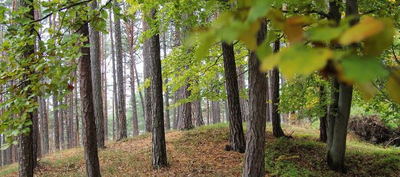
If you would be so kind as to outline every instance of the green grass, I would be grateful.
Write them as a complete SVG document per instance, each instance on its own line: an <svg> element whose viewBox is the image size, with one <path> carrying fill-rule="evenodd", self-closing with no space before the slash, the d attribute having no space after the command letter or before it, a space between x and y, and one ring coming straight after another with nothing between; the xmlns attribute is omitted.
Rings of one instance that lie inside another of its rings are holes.
<svg viewBox="0 0 400 177"><path fill-rule="evenodd" d="M131 176L178 176L183 174L195 176L240 176L243 164L243 154L224 151L224 146L228 144L229 132L227 124L216 124L209 126L197 127L192 130L182 132L168 131L167 138L167 150L170 167L160 171L152 171L151 166L151 134L146 134L133 138L128 138L118 142L108 142L106 150L100 150L99 154L101 161L101 171L104 176L116 176L120 175ZM318 140L318 130L312 126L306 128L284 125L283 128L286 134L291 134L293 138L289 139L272 137L271 125L267 125L267 141L265 153L265 168L269 176L388 176L396 176L400 169L400 148L394 147L384 148L380 145L375 145L359 140L354 135L350 135L347 142L346 157L347 174L343 175L329 170L325 160L325 153L326 145ZM37 176L85 176L83 148L77 148L53 153L40 160L40 171L36 172ZM17 165L14 164L0 168L0 176L15 176L17 169Z"/></svg>

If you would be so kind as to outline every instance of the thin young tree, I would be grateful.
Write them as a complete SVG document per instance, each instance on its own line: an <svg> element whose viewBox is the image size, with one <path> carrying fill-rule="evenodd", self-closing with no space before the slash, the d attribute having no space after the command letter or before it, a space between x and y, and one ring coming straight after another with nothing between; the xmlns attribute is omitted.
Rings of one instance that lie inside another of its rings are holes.
<svg viewBox="0 0 400 177"><path fill-rule="evenodd" d="M90 50L91 48L91 62L93 90L93 99L95 116L96 120L97 142L98 149L99 148L105 148L104 129L103 103L102 96L101 82L100 51L100 38L99 31L96 31L94 27L97 24L90 24L90 41L91 45ZM91 6L92 10L96 10L98 5L97 4L97 0L93 0L91 4Z"/></svg>
<svg viewBox="0 0 400 177"><path fill-rule="evenodd" d="M126 106L125 102L124 91L123 62L122 47L121 26L120 18L118 14L114 14L115 32L115 39L117 67L117 77L118 101L118 135L117 140L121 140L125 138L127 138L126 115ZM119 3L115 0L114 1L117 10L119 7Z"/></svg>
<svg viewBox="0 0 400 177"><path fill-rule="evenodd" d="M118 110L118 94L116 77L115 60L114 38L113 28L112 13L112 8L110 11L109 19L110 35L111 45L112 63L113 81L113 93L114 91L113 98L113 137L115 140L116 136L115 136L117 129L118 131L118 126L115 126L115 124L119 122L117 110Z"/></svg>
<svg viewBox="0 0 400 177"><path fill-rule="evenodd" d="M151 109L152 111L151 102L152 104L151 97L151 86L149 86L144 89L144 94L145 114L145 131L147 132L151 132L152 128ZM150 79L150 53L150 39L145 39L144 43L143 44L143 66L144 78L145 82L149 79ZM143 25L143 30L145 33L148 29L149 31L149 26L144 17L142 25Z"/></svg>
<svg viewBox="0 0 400 177"><path fill-rule="evenodd" d="M281 127L281 123L280 116L278 108L279 102L279 91L280 87L279 76L279 68L275 68L271 71L271 75L269 76L270 86L270 91L271 89L270 95L272 103L271 108L271 116L273 131L273 135L276 137L281 137L285 136L285 135ZM279 51L280 47L280 42L281 41L277 40L274 43L274 51L275 53Z"/></svg>

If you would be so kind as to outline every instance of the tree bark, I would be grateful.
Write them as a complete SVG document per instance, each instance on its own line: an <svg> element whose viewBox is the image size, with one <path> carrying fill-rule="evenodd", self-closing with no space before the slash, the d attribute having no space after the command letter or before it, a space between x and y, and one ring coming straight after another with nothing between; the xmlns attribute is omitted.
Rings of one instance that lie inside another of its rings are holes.
<svg viewBox="0 0 400 177"><path fill-rule="evenodd" d="M37 109L27 114L26 121L32 121L32 124L22 128L29 128L30 130L28 133L19 135L19 160L18 158L19 164L19 177L33 177L33 169L37 163L36 158L37 142L34 136L38 136L35 131L38 131L35 126L35 121L37 127ZM32 0L20 0L20 6L24 8L30 9L23 15L27 18L34 21L34 9ZM32 44L26 44L23 55L27 59L35 52L34 50L33 41ZM21 86L23 88L28 88L27 97L29 97L31 93L31 89L29 89L30 81L27 75L23 75L23 82ZM34 33L33 25L29 32L32 36ZM23 69L29 70L29 66Z"/></svg>
<svg viewBox="0 0 400 177"><path fill-rule="evenodd" d="M179 109L177 129L182 130L188 130L194 128L192 120L192 113L191 104L189 101L188 103L184 103L181 105L180 105L178 109ZM190 85L189 83L180 88L181 90L181 94L180 98L183 99L187 98L190 96L191 92L189 89Z"/></svg>
<svg viewBox="0 0 400 177"><path fill-rule="evenodd" d="M245 98L241 97L240 98L240 107L242 115L242 121L245 122L247 121L249 113L247 100ZM243 67L238 67L237 69L239 90L239 94L242 91L246 89L245 82L245 80L243 72L244 72Z"/></svg>
<svg viewBox="0 0 400 177"><path fill-rule="evenodd" d="M115 122L119 122L118 115L116 112L116 111L118 108L118 94L116 77L115 62L115 55L114 44L113 29L112 24L115 24L112 22L111 13L112 15L112 10L111 8L109 17L110 31L111 48L112 58L112 62L113 80L113 90L114 94L113 95L113 139L117 138L115 137L117 129L118 131L118 126L115 126Z"/></svg>
<svg viewBox="0 0 400 177"><path fill-rule="evenodd" d="M160 47L159 34L156 34L149 39L150 49L150 53L151 55L150 60L151 88L152 106L151 104L152 112L152 145L152 150L153 154L152 159L153 168L158 169L167 166L167 159L165 137L164 122L163 118L164 118L163 112L164 106L163 108L162 74L161 68ZM155 19L155 9L153 9L151 14L152 19Z"/></svg>
<svg viewBox="0 0 400 177"><path fill-rule="evenodd" d="M97 145L98 148L105 148L104 129L103 103L102 96L101 82L100 51L100 39L99 32L94 29L95 24L90 24L90 40L91 48L90 46L91 54L91 69L92 75L93 96L94 110L96 122ZM98 5L97 4L97 0L91 2L91 9L96 10ZM118 38L117 41L118 43Z"/></svg>
<svg viewBox="0 0 400 177"><path fill-rule="evenodd" d="M169 98L169 90L167 86L166 85L166 89L164 97L165 105L165 119L164 117L165 123L165 129L168 130L171 128L170 121ZM166 32L164 32L163 35L163 54L164 58L166 58L167 52L166 53L167 48L166 43ZM168 79L166 76L165 81L165 85L169 84L168 83Z"/></svg>
<svg viewBox="0 0 400 177"><path fill-rule="evenodd" d="M48 154L49 152L49 143L48 126L48 119L47 110L47 106L45 98L40 98L41 106L40 113L41 111L41 118L42 136L42 151L43 155Z"/></svg>
<svg viewBox="0 0 400 177"><path fill-rule="evenodd" d="M242 176L246 177L265 176L265 163L264 159L265 155L265 132L266 122L265 118L266 112L266 107L267 79L265 74L259 71L260 66L260 62L255 52L251 52L249 60L249 113L250 113L247 124L247 132L246 147L244 165L243 174ZM258 44L262 43L266 36L266 24L263 22L257 36L257 40Z"/></svg>
<svg viewBox="0 0 400 177"><path fill-rule="evenodd" d="M320 122L320 141L325 142L327 141L327 125L328 109L326 105L326 91L324 85L320 86L320 103L324 104L322 108L325 112L324 115L319 118Z"/></svg>
<svg viewBox="0 0 400 177"><path fill-rule="evenodd" d="M73 91L71 91L71 93L69 95L69 122L68 120L69 126L68 124L70 135L69 133L68 140L68 148L70 148L74 147L74 125L73 127L74 123L73 108L74 107L73 100Z"/></svg>
<svg viewBox="0 0 400 177"><path fill-rule="evenodd" d="M145 131L147 132L151 132L152 130L152 121L151 117L152 117L151 113L152 107L151 102L152 104L151 95L151 83L150 86L144 89L144 93L145 113ZM145 39L143 46L143 50L144 76L145 83L146 81L146 80L150 79L150 62L151 58L150 49L150 39ZM149 30L148 23L143 18L143 31L145 31Z"/></svg>
<svg viewBox="0 0 400 177"><path fill-rule="evenodd" d="M56 94L54 94L53 97L53 109L54 125L54 138L55 148L56 150L60 150L60 143L59 138L60 140L59 133L59 118L58 101L57 97L59 96Z"/></svg>
<svg viewBox="0 0 400 177"><path fill-rule="evenodd" d="M125 111L126 113L126 107L124 93L123 70L123 62L122 49L121 28L121 24L120 19L117 14L114 15L115 21L114 19L115 25L115 31L116 49L117 71L117 76L118 98L118 136L117 140L121 140L128 137L127 136L126 117ZM116 0L114 0L116 6L118 6L118 4Z"/></svg>
<svg viewBox="0 0 400 177"><path fill-rule="evenodd" d="M98 155L96 129L94 108L93 101L92 85L90 48L86 46L89 44L87 40L84 44L85 46L81 48L82 55L79 61L80 81L80 88L81 102L82 112L83 134L82 139L83 137L84 152L86 168L86 177L101 177ZM89 28L87 23L80 28L79 33L84 36L89 37Z"/></svg>
<svg viewBox="0 0 400 177"><path fill-rule="evenodd" d="M195 125L198 126L203 126L204 124L202 113L201 100L197 100L193 102L192 102L194 109L193 113L195 121Z"/></svg>
<svg viewBox="0 0 400 177"><path fill-rule="evenodd" d="M223 60L224 64L226 83L226 87L228 102L228 108L227 106L228 111L227 120L229 120L230 140L230 145L233 151L237 151L241 153L245 153L245 144L246 146L244 135L242 123L242 118L240 106L240 100L236 68L234 52L234 46L223 42L222 43Z"/></svg>
<svg viewBox="0 0 400 177"><path fill-rule="evenodd" d="M271 96L272 104L271 108L272 116L271 116L273 131L273 135L278 138L281 137L285 136L285 135L281 127L281 124L280 115L278 111L279 99L279 91L280 87L279 76L279 69L275 67L272 71L272 75L270 77L270 84L272 91ZM280 41L278 40L274 42L274 51L275 53L279 51L280 47Z"/></svg>
<svg viewBox="0 0 400 177"><path fill-rule="evenodd" d="M333 170L338 172L345 173L346 171L344 162L345 158L346 142L347 130L348 122L350 114L352 97L353 90L353 86L345 83L339 83L339 92L338 113L334 119L333 135L330 146L327 153L327 160L329 167ZM355 15L358 17L358 4L357 0L346 0L346 15ZM349 23L352 25L356 24L358 22L358 18Z"/></svg>

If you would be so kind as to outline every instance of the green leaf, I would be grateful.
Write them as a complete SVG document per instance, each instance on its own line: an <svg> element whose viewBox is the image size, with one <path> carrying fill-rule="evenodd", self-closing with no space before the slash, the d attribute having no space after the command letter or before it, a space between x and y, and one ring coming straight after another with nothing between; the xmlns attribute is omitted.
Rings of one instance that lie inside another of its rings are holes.
<svg viewBox="0 0 400 177"><path fill-rule="evenodd" d="M393 21L390 19L385 19L381 20L384 26L384 30L379 33L378 34L366 39L365 44L365 54L368 56L377 56L381 55L383 51L390 47L393 41L393 38L395 34L395 29Z"/></svg>
<svg viewBox="0 0 400 177"><path fill-rule="evenodd" d="M263 70L268 69L272 69L272 67L279 65L283 75L289 80L293 79L296 75L303 76L307 76L314 72L319 70L326 66L328 60L333 57L333 53L330 49L326 48L316 48L314 49L308 48L301 44L296 44L284 49L280 52L276 54L266 57L263 61L262 68Z"/></svg>
<svg viewBox="0 0 400 177"><path fill-rule="evenodd" d="M256 1L255 1L250 10L248 15L247 22L253 22L259 18L264 16L267 15L268 11L270 10L271 6L272 5L274 1L272 0L258 0Z"/></svg>
<svg viewBox="0 0 400 177"><path fill-rule="evenodd" d="M388 80L387 85L387 90L390 96L396 103L400 104L400 91L399 93L400 87L400 70L394 70L396 71L392 72Z"/></svg>
<svg viewBox="0 0 400 177"><path fill-rule="evenodd" d="M343 74L344 74L341 80L348 82L351 82L361 84L365 84L371 82L375 79L387 76L388 74L387 70L385 68L381 62L377 59L373 58L362 58L358 56L354 55L349 55L344 58L341 64L341 65L343 69Z"/></svg>
<svg viewBox="0 0 400 177"><path fill-rule="evenodd" d="M321 27L319 28L314 28L310 30L307 31L308 38L312 41L316 41L323 42L330 41L337 38L341 35L344 30L343 28L322 27Z"/></svg>

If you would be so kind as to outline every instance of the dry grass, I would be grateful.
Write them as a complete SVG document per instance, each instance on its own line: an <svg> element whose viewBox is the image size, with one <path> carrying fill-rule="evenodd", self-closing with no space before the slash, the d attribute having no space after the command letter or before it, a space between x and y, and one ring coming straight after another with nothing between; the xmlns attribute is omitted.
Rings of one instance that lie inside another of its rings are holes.
<svg viewBox="0 0 400 177"><path fill-rule="evenodd" d="M153 170L151 166L151 136L147 134L117 142L107 142L107 148L99 151L101 170L103 176L219 176L240 176L243 164L243 154L223 150L229 139L227 124L216 124L218 125L206 126L188 131L169 131L166 135L167 150L169 167L159 170ZM318 131L308 128L283 126L287 134L293 133L293 139L275 139L270 132L270 124L267 128L266 170L269 172L268 176L342 176L336 173L329 171L324 161L325 144L318 142ZM395 171L400 169L400 158L397 158L400 154L395 148L386 149L359 141L354 135L349 135L347 159L349 170L348 176L395 176ZM82 148L76 148L51 154L40 160L40 167L35 171L36 176L85 176L85 166ZM16 164L0 169L0 176L17 176L17 167Z"/></svg>

